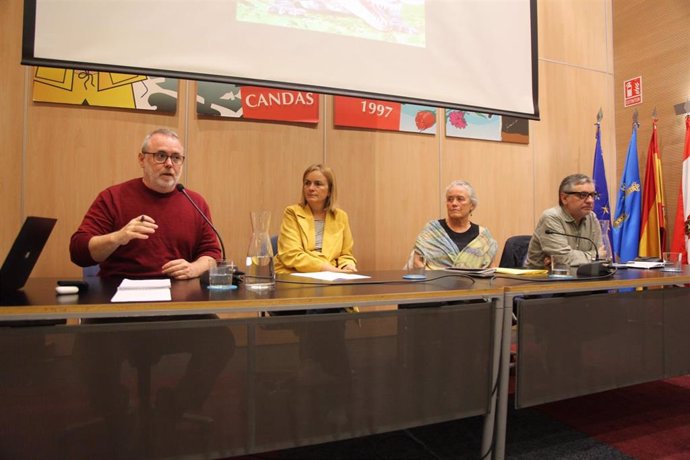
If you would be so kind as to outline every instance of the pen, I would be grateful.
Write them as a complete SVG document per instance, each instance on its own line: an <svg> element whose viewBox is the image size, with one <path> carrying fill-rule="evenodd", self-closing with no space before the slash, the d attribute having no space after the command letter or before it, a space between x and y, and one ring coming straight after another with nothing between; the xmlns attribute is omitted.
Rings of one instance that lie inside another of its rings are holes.
<svg viewBox="0 0 690 460"><path fill-rule="evenodd" d="M144 216L143 214L140 218L140 222L144 222Z"/></svg>

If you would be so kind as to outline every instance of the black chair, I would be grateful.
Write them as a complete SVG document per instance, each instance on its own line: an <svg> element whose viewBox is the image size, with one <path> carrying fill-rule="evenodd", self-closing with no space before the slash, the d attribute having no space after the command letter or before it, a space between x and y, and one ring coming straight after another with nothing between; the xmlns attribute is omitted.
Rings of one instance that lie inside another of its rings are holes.
<svg viewBox="0 0 690 460"><path fill-rule="evenodd" d="M271 244L273 252L273 256L276 256L278 252L278 235L275 235L271 236Z"/></svg>
<svg viewBox="0 0 690 460"><path fill-rule="evenodd" d="M511 268L522 268L527 254L529 243L531 239L531 235L518 235L507 238L505 244L498 267Z"/></svg>
<svg viewBox="0 0 690 460"><path fill-rule="evenodd" d="M531 239L531 235L517 235L508 238L505 243L499 264L499 267L510 268L522 268L527 255L529 243ZM513 325L517 324L516 306L513 304ZM511 359L513 359L514 352L511 350Z"/></svg>

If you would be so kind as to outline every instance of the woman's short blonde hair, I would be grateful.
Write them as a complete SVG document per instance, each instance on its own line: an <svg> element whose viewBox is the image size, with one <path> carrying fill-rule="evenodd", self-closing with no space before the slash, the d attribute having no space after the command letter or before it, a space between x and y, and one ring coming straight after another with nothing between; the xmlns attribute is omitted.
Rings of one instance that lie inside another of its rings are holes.
<svg viewBox="0 0 690 460"><path fill-rule="evenodd" d="M306 176L312 172L317 171L321 172L326 177L329 188L329 193L324 206L324 210L327 211L336 209L337 205L337 191L335 174L331 168L322 164L313 164L304 171L302 179L302 187L300 203L302 206L306 206L307 202L304 195L304 181L306 180Z"/></svg>

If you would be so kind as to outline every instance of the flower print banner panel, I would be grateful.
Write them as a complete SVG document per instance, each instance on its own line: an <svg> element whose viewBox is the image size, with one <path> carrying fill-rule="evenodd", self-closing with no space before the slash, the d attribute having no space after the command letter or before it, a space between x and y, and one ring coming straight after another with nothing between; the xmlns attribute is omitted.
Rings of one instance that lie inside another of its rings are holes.
<svg viewBox="0 0 690 460"><path fill-rule="evenodd" d="M175 113L177 108L178 90L178 79L161 77L117 73L41 67L36 67L33 80L33 101L77 105L146 110L170 113Z"/></svg>
<svg viewBox="0 0 690 460"><path fill-rule="evenodd" d="M515 143L525 144L529 144L529 124L527 119L495 115L483 113L454 110L446 110L446 136Z"/></svg>
<svg viewBox="0 0 690 460"><path fill-rule="evenodd" d="M334 96L334 125L341 126L430 134L436 134L436 126L437 108L411 104L404 104L388 101L338 96Z"/></svg>
<svg viewBox="0 0 690 460"><path fill-rule="evenodd" d="M252 86L241 86L230 84L207 82L197 82L197 111L198 115L250 119L312 123L319 123L319 93L277 89Z"/></svg>

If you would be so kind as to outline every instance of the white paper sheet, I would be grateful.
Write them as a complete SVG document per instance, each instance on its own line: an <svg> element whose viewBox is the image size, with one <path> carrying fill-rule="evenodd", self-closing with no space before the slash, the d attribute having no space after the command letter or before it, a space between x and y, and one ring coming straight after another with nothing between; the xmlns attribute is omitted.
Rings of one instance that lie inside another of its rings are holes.
<svg viewBox="0 0 690 460"><path fill-rule="evenodd" d="M124 279L121 283L115 295L112 297L111 302L136 302L159 301L171 301L171 279L146 279L138 280Z"/></svg>
<svg viewBox="0 0 690 460"><path fill-rule="evenodd" d="M157 279L140 279L134 280L124 278L118 288L119 289L150 289L171 288L171 281L169 278Z"/></svg>
<svg viewBox="0 0 690 460"><path fill-rule="evenodd" d="M488 276L492 275L496 272L496 268L470 268L452 267L448 267L443 270L453 272L457 272L469 275L481 275Z"/></svg>
<svg viewBox="0 0 690 460"><path fill-rule="evenodd" d="M660 261L630 261L625 265L629 268L647 269L662 268L664 267L664 263Z"/></svg>
<svg viewBox="0 0 690 460"><path fill-rule="evenodd" d="M136 302L159 301L171 301L171 290L166 288L161 289L130 289L118 290L111 300L111 302Z"/></svg>
<svg viewBox="0 0 690 460"><path fill-rule="evenodd" d="M363 279L370 278L370 276L348 273L343 273L323 271L323 272L296 273L292 273L293 276L303 277L316 279L324 281L351 280Z"/></svg>

